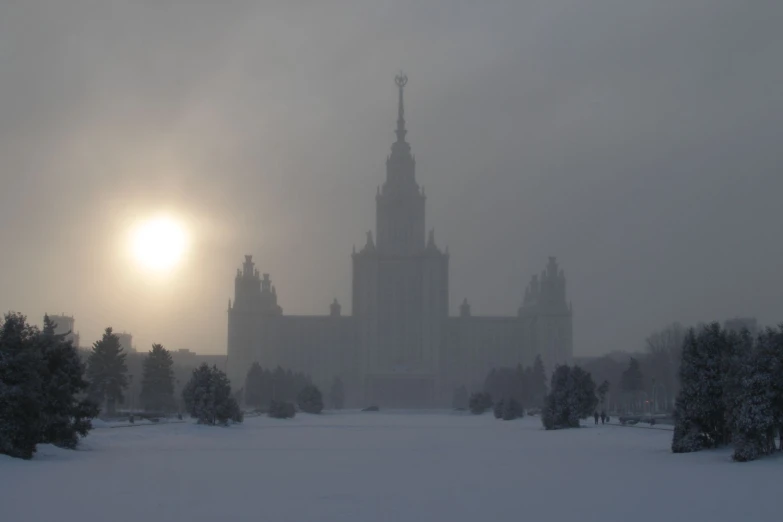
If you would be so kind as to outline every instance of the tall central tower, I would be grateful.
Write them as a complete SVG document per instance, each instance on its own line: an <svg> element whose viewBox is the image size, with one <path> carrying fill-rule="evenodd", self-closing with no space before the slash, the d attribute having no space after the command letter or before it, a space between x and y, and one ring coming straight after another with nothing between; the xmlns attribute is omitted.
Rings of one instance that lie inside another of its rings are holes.
<svg viewBox="0 0 783 522"><path fill-rule="evenodd" d="M407 142L403 94L408 77L401 73L395 79L399 95L396 137L386 162L386 178L376 197L376 217L377 245L369 231L364 249L353 255L353 315L358 319L360 344L361 366L365 400L387 407L417 407L434 403L438 377L439 353L443 328L448 314L448 256L435 245L434 230L426 238L425 227L425 197L416 180L415 159Z"/></svg>
<svg viewBox="0 0 783 522"><path fill-rule="evenodd" d="M378 237L378 248L382 253L392 255L410 255L418 253L425 247L425 197L416 181L415 172L415 159L411 153L411 146L404 140L407 133L405 126L403 92L408 77L401 73L395 79L399 94L397 127L395 132L397 139L392 145L391 152L386 161L386 179L376 198L376 225Z"/></svg>

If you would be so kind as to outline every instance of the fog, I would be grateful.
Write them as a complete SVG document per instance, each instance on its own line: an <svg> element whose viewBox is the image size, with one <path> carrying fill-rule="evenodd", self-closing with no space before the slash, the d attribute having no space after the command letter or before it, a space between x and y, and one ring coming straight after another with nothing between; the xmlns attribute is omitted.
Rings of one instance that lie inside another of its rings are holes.
<svg viewBox="0 0 783 522"><path fill-rule="evenodd" d="M450 247L450 312L467 296L475 314L515 314L527 282L554 254L565 271L574 312L574 355L641 349L645 335L674 320L687 324L742 315L773 325L783 318L779 271L783 263L780 142L783 136L782 3L774 1L698 0L687 1L555 0L492 2L334 2L292 6L292 2L122 2L3 1L0 12L0 308L22 312L38 323L45 312L73 314L84 345L97 339L106 325L131 332L140 350L155 342L205 353L226 352L226 306L244 254L253 254L261 272L270 272L285 314L326 314L334 297L350 312L352 250L375 225L375 194L394 135L397 95L393 76L402 68L410 79L405 92L408 140L417 159L417 178L427 192L427 227L434 227L439 244ZM193 242L181 266L172 275L154 277L138 269L127 257L128 228L133 221L165 210L185 221Z"/></svg>

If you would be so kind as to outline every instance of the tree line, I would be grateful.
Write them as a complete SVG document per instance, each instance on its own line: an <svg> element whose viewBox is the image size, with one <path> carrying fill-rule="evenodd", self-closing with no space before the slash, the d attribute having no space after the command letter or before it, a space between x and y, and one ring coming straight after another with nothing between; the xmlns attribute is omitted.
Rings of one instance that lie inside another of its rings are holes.
<svg viewBox="0 0 783 522"><path fill-rule="evenodd" d="M526 408L535 413L540 412L543 426L548 430L578 427L580 420L597 413L596 409L604 400L609 388L609 383L605 381L597 388L590 373L577 366L562 365L557 367L551 377L549 390L546 383L546 374L541 358L537 356L532 367L524 368L519 365L515 368L504 367L491 370L485 380L483 390L472 394L467 400L469 410L475 414L480 414L491 408L496 418L507 420L522 417ZM455 406L460 406L466 391L463 386L455 391Z"/></svg>
<svg viewBox="0 0 783 522"><path fill-rule="evenodd" d="M679 375L680 389L675 406L675 425L671 450L676 453L692 452L732 444L734 449L733 458L738 461L748 461L776 452L775 439L783 434L783 325L775 329L767 328L754 337L748 330L737 332L728 330L715 323L697 329L690 329L684 338ZM783 451L783 440L778 448Z"/></svg>
<svg viewBox="0 0 783 522"><path fill-rule="evenodd" d="M271 417L282 418L294 417L296 410L295 404L303 411L309 413L319 413L323 410L324 404L322 393L318 387L314 385L310 376L300 372L294 372L285 369L278 365L275 369L263 368L258 362L254 362L249 369L246 376L244 391L245 404L259 411L266 411ZM335 409L343 409L345 395L343 382L339 377L335 377L332 384L329 395L330 402Z"/></svg>
<svg viewBox="0 0 783 522"><path fill-rule="evenodd" d="M75 448L80 438L85 436L92 427L92 421L102 410L109 416L116 415L117 405L124 403L124 393L129 384L126 356L118 338L110 327L106 329L101 339L95 342L85 362L80 357L78 350L64 334L55 334L56 325L46 315L42 329L29 324L25 316L14 312L5 315L0 331L0 453L27 459L32 458L38 443L49 443L66 448ZM242 415L225 374L216 368L203 364L194 371L188 384L183 391L183 400L187 411L202 424L225 424L229 422L241 422ZM144 359L140 399L145 410L164 415L175 411L173 360L169 351L156 343Z"/></svg>
<svg viewBox="0 0 783 522"><path fill-rule="evenodd" d="M481 391L470 395L465 387L461 386L454 390L452 402L452 406L457 410L469 409L474 413L481 413L503 400L509 404L514 403L510 408L539 408L542 404L547 391L546 374L542 360L539 354L534 361L533 366L523 367L519 363L515 368L509 367L492 368L486 377Z"/></svg>

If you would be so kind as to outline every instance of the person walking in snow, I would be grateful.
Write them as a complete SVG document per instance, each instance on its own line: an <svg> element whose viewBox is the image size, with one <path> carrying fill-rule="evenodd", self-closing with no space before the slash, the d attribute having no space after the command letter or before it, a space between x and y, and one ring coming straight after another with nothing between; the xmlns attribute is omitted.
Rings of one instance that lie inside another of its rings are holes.
<svg viewBox="0 0 783 522"><path fill-rule="evenodd" d="M599 415L597 411L595 411L594 414L595 424L597 425L598 423Z"/></svg>
<svg viewBox="0 0 783 522"><path fill-rule="evenodd" d="M605 411L602 410L601 415L600 414L602 424L605 424L606 420L606 416L607 418Z"/></svg>

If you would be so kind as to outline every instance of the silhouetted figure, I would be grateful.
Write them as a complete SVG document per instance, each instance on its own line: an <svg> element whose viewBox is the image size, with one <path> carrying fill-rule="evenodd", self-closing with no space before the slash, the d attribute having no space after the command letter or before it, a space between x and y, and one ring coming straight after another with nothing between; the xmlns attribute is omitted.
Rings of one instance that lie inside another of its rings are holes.
<svg viewBox="0 0 783 522"><path fill-rule="evenodd" d="M600 416L602 424L605 424L607 417L605 411L602 411Z"/></svg>
<svg viewBox="0 0 783 522"><path fill-rule="evenodd" d="M598 423L599 415L597 411L595 411L594 414L595 424L597 425Z"/></svg>

